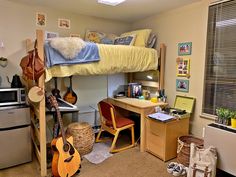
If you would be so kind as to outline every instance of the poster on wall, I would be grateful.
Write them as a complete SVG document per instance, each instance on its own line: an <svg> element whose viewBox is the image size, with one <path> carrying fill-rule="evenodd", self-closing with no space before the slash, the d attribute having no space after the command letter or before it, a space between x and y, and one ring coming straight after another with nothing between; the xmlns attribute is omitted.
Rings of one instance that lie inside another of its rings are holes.
<svg viewBox="0 0 236 177"><path fill-rule="evenodd" d="M58 26L59 28L70 29L70 20L68 19L63 19L59 18L58 21Z"/></svg>
<svg viewBox="0 0 236 177"><path fill-rule="evenodd" d="M192 42L186 42L184 43L179 43L178 46L178 55L180 56L187 55L191 55L192 49Z"/></svg>
<svg viewBox="0 0 236 177"><path fill-rule="evenodd" d="M176 91L185 92L189 92L189 80L180 79L176 79Z"/></svg>
<svg viewBox="0 0 236 177"><path fill-rule="evenodd" d="M176 65L177 71L177 76L180 77L190 77L190 59L188 58L177 58L176 63L178 64Z"/></svg>
<svg viewBox="0 0 236 177"><path fill-rule="evenodd" d="M39 26L45 27L46 25L46 14L41 12L37 12L36 15L36 25Z"/></svg>
<svg viewBox="0 0 236 177"><path fill-rule="evenodd" d="M45 31L45 40L51 40L49 39L59 37L59 33L55 32L53 32Z"/></svg>

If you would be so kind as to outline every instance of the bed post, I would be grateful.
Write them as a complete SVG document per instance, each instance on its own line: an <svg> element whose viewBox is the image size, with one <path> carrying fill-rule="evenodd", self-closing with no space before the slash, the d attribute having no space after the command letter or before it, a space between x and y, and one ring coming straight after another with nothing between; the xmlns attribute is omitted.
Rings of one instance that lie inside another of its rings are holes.
<svg viewBox="0 0 236 177"><path fill-rule="evenodd" d="M46 126L45 107L45 96L42 101L39 104L39 116L40 134L40 160L41 176L47 176L47 166L46 147ZM36 35L38 47L38 52L39 56L43 61L44 63L44 32L41 30L36 30ZM45 74L44 74L39 78L38 82L38 86L45 90L45 83L44 85L45 78Z"/></svg>
<svg viewBox="0 0 236 177"><path fill-rule="evenodd" d="M160 56L158 65L160 66L159 73L160 80L159 81L159 89L164 89L164 80L165 66L165 62L166 48L165 44L161 43L160 46Z"/></svg>

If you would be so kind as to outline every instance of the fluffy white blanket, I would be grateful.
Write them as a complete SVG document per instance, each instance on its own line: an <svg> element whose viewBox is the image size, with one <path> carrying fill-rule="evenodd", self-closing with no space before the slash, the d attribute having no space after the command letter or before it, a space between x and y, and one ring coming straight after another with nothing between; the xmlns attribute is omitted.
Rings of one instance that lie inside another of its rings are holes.
<svg viewBox="0 0 236 177"><path fill-rule="evenodd" d="M76 37L61 37L59 38L52 38L50 41L50 45L55 49L59 51L65 58L66 59L71 59L75 58L80 51L86 46L85 42L80 38Z"/></svg>

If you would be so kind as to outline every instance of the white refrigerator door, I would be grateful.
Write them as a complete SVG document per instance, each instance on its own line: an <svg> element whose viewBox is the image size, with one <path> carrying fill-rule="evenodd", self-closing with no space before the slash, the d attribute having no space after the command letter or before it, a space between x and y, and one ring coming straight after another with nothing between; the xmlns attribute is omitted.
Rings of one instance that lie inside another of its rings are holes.
<svg viewBox="0 0 236 177"><path fill-rule="evenodd" d="M0 169L6 168L12 166L13 166L31 161L32 161L32 146L30 134L30 126L22 126L21 128L11 129L5 129L0 130Z"/></svg>

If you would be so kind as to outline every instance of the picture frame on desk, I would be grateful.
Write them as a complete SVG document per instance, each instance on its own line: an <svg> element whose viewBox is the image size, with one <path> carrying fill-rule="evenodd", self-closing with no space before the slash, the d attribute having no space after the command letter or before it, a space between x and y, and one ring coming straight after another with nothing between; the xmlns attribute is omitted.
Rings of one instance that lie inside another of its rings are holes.
<svg viewBox="0 0 236 177"><path fill-rule="evenodd" d="M128 88L128 97L133 98L140 98L138 97L142 96L142 84L138 83L129 83Z"/></svg>

